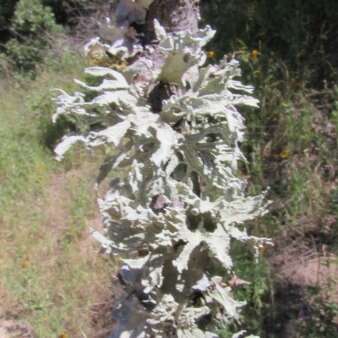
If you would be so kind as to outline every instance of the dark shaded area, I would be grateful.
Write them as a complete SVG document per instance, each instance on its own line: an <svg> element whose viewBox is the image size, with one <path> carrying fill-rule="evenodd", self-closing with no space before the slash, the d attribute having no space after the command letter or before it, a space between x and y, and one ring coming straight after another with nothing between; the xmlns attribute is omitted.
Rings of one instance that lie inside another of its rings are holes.
<svg viewBox="0 0 338 338"><path fill-rule="evenodd" d="M299 77L306 76L311 79L312 85L319 87L323 86L323 80L336 80L337 76L332 69L338 66L336 55L338 48L338 38L336 33L338 28L338 2L334 0L319 1L313 0L278 0L274 1L264 0L202 0L201 8L203 19L217 29L216 37L211 43L210 47L222 52L231 53L244 47L250 50L256 49L260 51L263 58L281 58Z"/></svg>
<svg viewBox="0 0 338 338"><path fill-rule="evenodd" d="M7 41L10 35L10 29L9 31L10 26L10 22L12 17L13 16L15 7L18 0L1 0L0 3L0 43ZM1 46L0 49L1 51Z"/></svg>

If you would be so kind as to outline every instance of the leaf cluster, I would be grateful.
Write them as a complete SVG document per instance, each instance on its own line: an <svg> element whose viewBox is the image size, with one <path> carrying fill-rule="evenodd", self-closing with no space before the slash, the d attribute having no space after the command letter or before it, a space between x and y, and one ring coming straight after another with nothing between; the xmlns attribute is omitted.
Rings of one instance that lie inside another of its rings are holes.
<svg viewBox="0 0 338 338"><path fill-rule="evenodd" d="M254 244L269 243L267 239L250 236L240 224L265 213L264 195L245 197L245 181L238 176L237 164L243 158L238 145L243 140L244 122L237 108L244 105L257 107L257 100L251 97L252 87L243 85L237 78L241 75L238 62L224 60L218 65L205 65L206 55L202 48L215 34L208 26L194 34L183 32L170 34L155 20L155 30L164 62L158 67L143 68L146 60L141 57L120 71L100 66L88 67L85 72L90 81L85 82L76 80L82 90L71 95L61 90L56 100L58 106L54 121L62 117L77 121L78 132L64 137L55 150L60 160L73 144L80 142L89 148L101 146L115 149L116 155L107 160L101 178L110 172L114 178L107 193L99 202L100 209L107 232L105 237L98 233L94 235L110 253L117 254L124 262L120 275L125 284L134 291L139 301L147 311L146 315L140 310L128 314L128 319L117 331L140 337L146 336L167 337L169 327L180 337L217 337L211 331L216 323L239 320L239 308L245 304L233 299L230 287L223 283L222 275L232 274L233 264L230 250L233 239ZM162 82L176 86L177 93L162 101L160 111L154 111L148 101L153 89ZM127 60L130 53L123 38L110 46L95 38L86 47L87 52L98 46ZM123 312L133 307L129 300L122 303Z"/></svg>

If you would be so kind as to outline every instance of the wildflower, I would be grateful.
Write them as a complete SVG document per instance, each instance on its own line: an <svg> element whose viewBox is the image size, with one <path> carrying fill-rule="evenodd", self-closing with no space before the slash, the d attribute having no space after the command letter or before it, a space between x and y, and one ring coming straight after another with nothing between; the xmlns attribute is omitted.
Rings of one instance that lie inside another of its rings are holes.
<svg viewBox="0 0 338 338"><path fill-rule="evenodd" d="M57 337L60 338L69 338L69 337L66 333L62 333Z"/></svg>
<svg viewBox="0 0 338 338"><path fill-rule="evenodd" d="M252 50L252 51L250 55L250 59L253 61L257 61L258 57L260 54L260 52L256 49Z"/></svg>
<svg viewBox="0 0 338 338"><path fill-rule="evenodd" d="M30 262L28 258L27 257L22 260L20 266L21 264L21 268L25 269L29 267Z"/></svg>
<svg viewBox="0 0 338 338"><path fill-rule="evenodd" d="M214 51L208 51L207 54L208 58L212 59L216 57L216 52Z"/></svg>
<svg viewBox="0 0 338 338"><path fill-rule="evenodd" d="M289 151L286 149L284 149L279 155L279 157L283 159L287 159L289 156Z"/></svg>

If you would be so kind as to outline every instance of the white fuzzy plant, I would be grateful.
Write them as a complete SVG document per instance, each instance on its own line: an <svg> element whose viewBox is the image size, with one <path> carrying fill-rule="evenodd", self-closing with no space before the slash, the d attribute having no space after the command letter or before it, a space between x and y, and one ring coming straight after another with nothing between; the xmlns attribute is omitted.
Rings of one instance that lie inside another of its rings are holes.
<svg viewBox="0 0 338 338"><path fill-rule="evenodd" d="M62 91L56 100L58 106L54 122L62 116L69 117L81 124L83 132L77 135L66 135L55 150L59 160L74 143L81 142L90 148L101 146L111 147L119 153L104 165L113 177L109 190L99 204L106 231L105 235L93 233L108 252L119 256L124 264L120 272L124 283L144 306L144 312L135 322L124 318L112 337L180 337L184 338L219 337L214 332L217 325L239 320L239 310L244 304L233 299L230 286L215 271L222 275L232 271L233 263L230 253L231 240L249 241L256 247L270 240L248 235L242 224L265 213L264 195L245 197L245 180L237 176L237 163L244 158L238 146L243 139L244 125L243 118L236 107L243 105L257 107L258 101L250 96L253 89L237 81L240 74L238 62L233 60L216 65L205 65L206 56L202 49L215 33L209 26L193 35L186 32L168 34L159 23L155 21L155 28L163 63L153 71L149 66L143 77L139 70L148 63L141 58L119 72L110 68L96 66L85 69L85 73L90 79L91 85L77 80L82 90L71 95ZM163 101L161 112L153 112L148 101L150 92L160 81L175 86L175 93ZM96 40L92 42L122 57L128 53L124 48L105 45Z"/></svg>

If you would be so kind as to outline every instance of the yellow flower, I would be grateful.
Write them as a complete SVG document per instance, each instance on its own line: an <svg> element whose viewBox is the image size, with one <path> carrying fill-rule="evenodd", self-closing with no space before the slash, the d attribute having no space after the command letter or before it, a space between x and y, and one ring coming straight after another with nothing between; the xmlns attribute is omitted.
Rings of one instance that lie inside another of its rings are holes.
<svg viewBox="0 0 338 338"><path fill-rule="evenodd" d="M283 159L287 159L289 156L289 151L286 149L285 149L278 155Z"/></svg>
<svg viewBox="0 0 338 338"><path fill-rule="evenodd" d="M257 61L258 57L260 54L260 52L256 49L252 50L252 51L250 55L251 60L253 61Z"/></svg>
<svg viewBox="0 0 338 338"><path fill-rule="evenodd" d="M208 58L212 59L216 57L216 52L214 51L208 51L207 54Z"/></svg>
<svg viewBox="0 0 338 338"><path fill-rule="evenodd" d="M29 258L25 257L27 258L23 258L20 264L21 268L25 269L29 267L30 263Z"/></svg>
<svg viewBox="0 0 338 338"><path fill-rule="evenodd" d="M62 333L57 337L60 338L69 338L69 337L66 333Z"/></svg>

